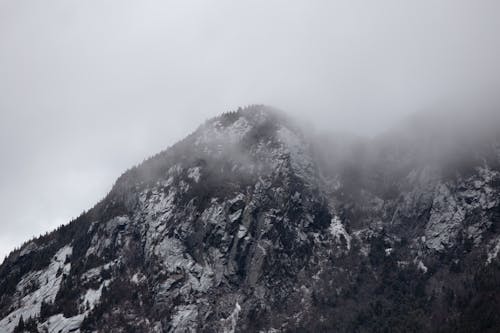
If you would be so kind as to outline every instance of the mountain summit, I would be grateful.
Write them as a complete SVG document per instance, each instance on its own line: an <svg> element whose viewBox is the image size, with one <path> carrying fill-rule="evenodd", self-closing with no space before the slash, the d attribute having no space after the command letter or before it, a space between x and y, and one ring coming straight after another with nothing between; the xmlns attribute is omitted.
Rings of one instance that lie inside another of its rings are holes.
<svg viewBox="0 0 500 333"><path fill-rule="evenodd" d="M497 227L500 216L500 149L499 130L465 145L446 144L432 150L433 142L420 135L402 136L395 131L371 140L339 140L306 133L282 112L263 106L251 106L210 119L182 141L124 173L103 200L69 224L29 242L9 255L0 268L0 332L245 332L494 331L500 327L500 235ZM448 133L435 138L439 143L448 142Z"/></svg>

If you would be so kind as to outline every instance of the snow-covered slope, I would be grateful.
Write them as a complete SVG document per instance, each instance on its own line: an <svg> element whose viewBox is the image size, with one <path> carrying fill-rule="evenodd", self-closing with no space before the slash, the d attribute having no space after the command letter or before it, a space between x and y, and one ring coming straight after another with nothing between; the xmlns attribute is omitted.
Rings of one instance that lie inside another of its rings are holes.
<svg viewBox="0 0 500 333"><path fill-rule="evenodd" d="M424 141L414 137L402 143L384 138L344 145L342 156L333 154L328 143L319 142L278 111L262 106L251 106L208 121L185 139L123 174L105 199L75 220L50 234L30 242L11 254L0 268L0 332L10 332L21 326L35 332L205 332L455 331L493 330L499 323L500 236L497 227L500 214L500 162L496 142L491 142L492 150L474 150L466 171L447 160L422 155Z"/></svg>

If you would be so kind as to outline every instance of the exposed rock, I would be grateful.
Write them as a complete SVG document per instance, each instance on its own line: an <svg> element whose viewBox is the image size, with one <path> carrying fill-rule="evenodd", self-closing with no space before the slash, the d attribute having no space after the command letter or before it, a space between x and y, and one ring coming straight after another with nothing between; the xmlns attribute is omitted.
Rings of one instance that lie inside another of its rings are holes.
<svg viewBox="0 0 500 333"><path fill-rule="evenodd" d="M29 242L9 256L0 268L0 332L12 332L22 316L42 332L309 332L354 331L493 331L500 326L500 257L500 238L497 224L500 218L500 158L498 141L460 149L460 160L441 157L455 146L439 147L408 128L403 140L395 140L392 134L364 142L346 143L335 155L325 146L300 131L298 126L279 112L262 106L252 106L208 121L187 138L122 175L106 198L88 212L52 233Z"/></svg>

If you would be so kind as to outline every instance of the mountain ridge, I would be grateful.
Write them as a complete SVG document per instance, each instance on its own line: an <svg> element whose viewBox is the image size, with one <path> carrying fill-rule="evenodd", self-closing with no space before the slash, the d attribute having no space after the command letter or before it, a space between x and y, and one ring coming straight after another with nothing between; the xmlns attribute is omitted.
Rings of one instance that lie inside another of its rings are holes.
<svg viewBox="0 0 500 333"><path fill-rule="evenodd" d="M130 332L249 331L447 331L494 330L500 319L496 313L500 291L495 282L500 270L498 259L500 239L496 226L500 215L500 154L493 149L498 142L488 142L488 149L464 149L464 158L450 164L435 163L434 154L427 159L414 153L420 142L379 139L343 144L338 147L301 132L300 126L278 111L262 105L253 105L209 120L183 140L124 173L103 200L72 222L10 254L0 268L0 328L7 332L20 329L20 315L32 331Z"/></svg>

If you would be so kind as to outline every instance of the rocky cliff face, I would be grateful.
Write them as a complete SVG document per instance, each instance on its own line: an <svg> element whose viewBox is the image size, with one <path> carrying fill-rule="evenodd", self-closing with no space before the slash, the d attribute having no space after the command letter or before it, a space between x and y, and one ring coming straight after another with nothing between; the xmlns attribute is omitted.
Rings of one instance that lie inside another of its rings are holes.
<svg viewBox="0 0 500 333"><path fill-rule="evenodd" d="M29 242L9 255L0 268L0 332L199 332L464 331L496 331L500 325L500 237L498 226L500 215L500 143L497 126L480 139L461 141L451 133L431 136L414 127L404 129L404 139L394 132L370 141L357 140L339 145L327 139L319 141L301 132L298 126L276 111L262 106L254 106L211 119L182 141L123 174L103 201L64 227Z"/></svg>

